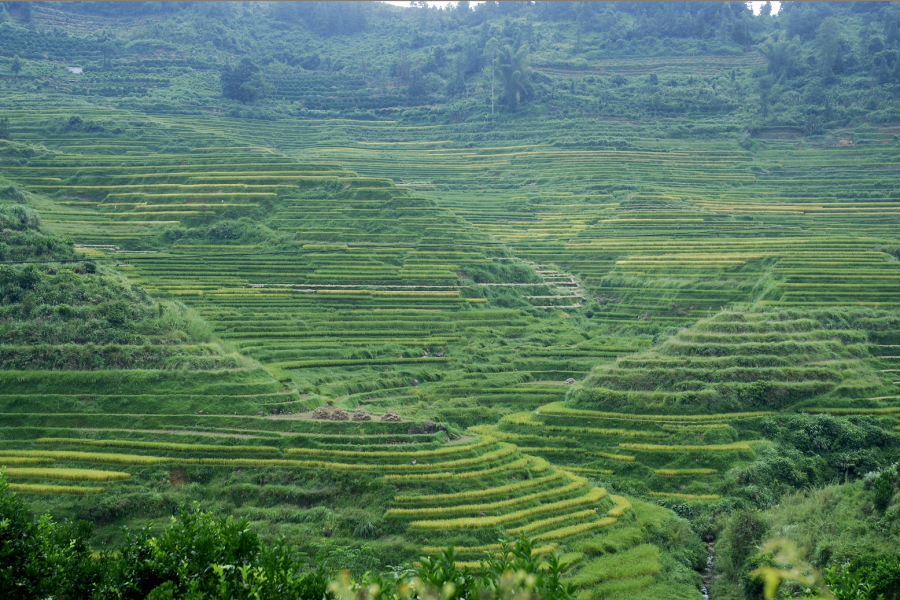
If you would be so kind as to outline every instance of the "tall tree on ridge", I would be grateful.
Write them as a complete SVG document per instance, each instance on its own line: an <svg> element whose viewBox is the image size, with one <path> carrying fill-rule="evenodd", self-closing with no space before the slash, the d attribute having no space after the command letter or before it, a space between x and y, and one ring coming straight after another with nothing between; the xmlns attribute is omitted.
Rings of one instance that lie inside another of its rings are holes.
<svg viewBox="0 0 900 600"><path fill-rule="evenodd" d="M490 61L491 81L491 114L494 115L494 100L495 96L494 85L497 56L499 49L499 43L496 38L492 38L486 43L483 55Z"/></svg>
<svg viewBox="0 0 900 600"><path fill-rule="evenodd" d="M819 48L819 62L821 71L823 75L829 75L832 71L840 50L840 26L834 17L826 17L819 27L817 33L817 41Z"/></svg>
<svg viewBox="0 0 900 600"><path fill-rule="evenodd" d="M531 90L529 78L530 69L527 63L528 59L527 47L523 45L517 51L513 51L511 46L507 45L500 52L495 69L503 84L503 98L508 108L514 111L517 110L523 99L529 95Z"/></svg>

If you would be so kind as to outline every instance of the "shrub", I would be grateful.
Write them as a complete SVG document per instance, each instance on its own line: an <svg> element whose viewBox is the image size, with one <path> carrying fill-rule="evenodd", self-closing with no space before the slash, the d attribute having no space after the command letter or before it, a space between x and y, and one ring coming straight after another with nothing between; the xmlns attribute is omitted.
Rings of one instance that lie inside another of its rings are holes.
<svg viewBox="0 0 900 600"><path fill-rule="evenodd" d="M376 534L376 527L371 521L360 521L354 528L353 535L358 538L373 538Z"/></svg>
<svg viewBox="0 0 900 600"><path fill-rule="evenodd" d="M102 572L102 565L93 560L89 541L92 531L91 525L81 521L63 525L55 523L48 517L36 517L31 514L30 507L16 494L12 493L4 475L0 474L0 566L0 590L4 590L4 597L15 599L58 597L58 593L63 592L70 598L87 598L91 596L93 584L98 581Z"/></svg>
<svg viewBox="0 0 900 600"><path fill-rule="evenodd" d="M148 526L135 533L127 532L125 544L118 559L113 563L106 587L107 593L127 598L143 598L149 595L154 598L179 597L199 600L203 598L230 598L248 583L254 586L258 598L274 599L287 597L308 600L319 600L326 595L327 580L321 572L301 573L295 556L282 539L270 544L263 544L243 519L216 516L196 510L196 505L193 509L183 508L162 533L154 535Z"/></svg>
<svg viewBox="0 0 900 600"><path fill-rule="evenodd" d="M742 572L747 571L745 566L756 550L768 528L767 523L760 512L756 511L741 510L734 513L727 521L720 537L717 564L719 571L733 581L737 582Z"/></svg>
<svg viewBox="0 0 900 600"><path fill-rule="evenodd" d="M880 593L884 595L885 600L897 600L900 596L900 557L895 554L887 555L882 554L857 560L850 566L850 570L858 575L860 580L866 582L870 589L869 598L877 598Z"/></svg>
<svg viewBox="0 0 900 600"><path fill-rule="evenodd" d="M875 507L880 511L884 511L889 505L894 495L900 487L900 462L876 474L870 485L872 490Z"/></svg>

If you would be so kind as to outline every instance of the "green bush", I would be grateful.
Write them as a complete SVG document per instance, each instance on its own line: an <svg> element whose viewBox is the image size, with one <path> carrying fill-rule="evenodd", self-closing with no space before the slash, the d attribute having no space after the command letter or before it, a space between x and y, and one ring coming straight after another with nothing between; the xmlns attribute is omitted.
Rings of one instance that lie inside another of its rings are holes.
<svg viewBox="0 0 900 600"><path fill-rule="evenodd" d="M869 589L869 598L876 598L882 594L885 600L895 600L900 599L900 556L894 554L888 555L882 554L855 561L851 566L849 570L857 575L861 581L865 582Z"/></svg>
<svg viewBox="0 0 900 600"><path fill-rule="evenodd" d="M93 527L84 521L57 524L47 515L37 518L32 515L29 506L16 494L9 491L6 478L0 471L0 585L4 598L15 600L52 597L73 600L91 597L97 583L103 576L103 560L94 562L89 542Z"/></svg>
<svg viewBox="0 0 900 600"><path fill-rule="evenodd" d="M871 491L875 507L880 511L885 511L891 503L892 498L900 491L900 463L896 463L879 472L870 474L866 476L865 481L866 487Z"/></svg>
<svg viewBox="0 0 900 600"><path fill-rule="evenodd" d="M716 547L716 570L728 580L734 583L742 583L746 589L751 587L760 599L761 597L761 583L757 584L755 579L749 578L748 573L759 566L758 560L751 561L751 557L755 556L759 545L768 529L768 525L763 514L758 511L746 510L739 510L726 518Z"/></svg>
<svg viewBox="0 0 900 600"><path fill-rule="evenodd" d="M302 574L292 550L281 539L272 544L262 544L257 535L247 527L246 521L183 508L161 534L154 535L148 527L128 535L117 559L111 560L106 580L101 585L101 594L112 595L125 599L156 598L249 598L245 584L251 584L257 598L296 598L304 600L321 600L327 593L327 578L320 572Z"/></svg>

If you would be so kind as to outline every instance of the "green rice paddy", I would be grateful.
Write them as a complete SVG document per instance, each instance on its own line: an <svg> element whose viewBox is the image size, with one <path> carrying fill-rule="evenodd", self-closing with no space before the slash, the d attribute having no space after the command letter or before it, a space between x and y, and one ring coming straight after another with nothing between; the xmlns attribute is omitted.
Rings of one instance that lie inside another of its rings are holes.
<svg viewBox="0 0 900 600"><path fill-rule="evenodd" d="M835 130L808 140L762 131L763 149L745 150L728 136L665 134L683 123L674 115L647 121L557 116L453 123L282 118L266 122L206 112L189 115L108 101L117 85L166 87L204 79L187 71L121 79L100 72L40 95L0 97L0 116L11 119L11 142L0 141L0 172L41 216L45 230L73 241L78 254L148 293L148 307L194 318L209 338L187 332L176 343L164 333L80 349L8 335L0 341L0 466L37 509L92 520L103 540L116 540L122 524L149 518L161 524L177 505L196 499L213 511L245 516L267 537L283 536L309 550L363 546L407 562L453 544L464 565L500 547L497 539L525 533L537 540L540 553L561 552L581 598L677 597L665 581L674 568L657 539L661 527L681 527L668 508L698 524L711 513L775 502L750 488L778 452L816 447L833 476L858 476L896 457L900 388L899 148L888 126L871 134L887 144L840 144L849 131ZM761 66L760 57L749 54L668 59L608 58L594 65L604 75L692 74ZM299 82L286 76L277 94L322 109L335 78L321 73ZM332 102L405 106L409 99L388 89L374 101L364 81L343 80ZM75 113L86 122L121 124L120 132L66 131L50 124ZM868 445L853 455L838 445L837 422ZM535 68L560 82L585 76L562 65ZM39 18L66 24L61 12L47 8ZM703 122L713 128L726 118L709 113ZM819 483L795 471L796 486ZM108 357L101 369L87 359L95 354ZM88 82L95 95L73 97ZM449 426L436 432L425 419Z"/></svg>

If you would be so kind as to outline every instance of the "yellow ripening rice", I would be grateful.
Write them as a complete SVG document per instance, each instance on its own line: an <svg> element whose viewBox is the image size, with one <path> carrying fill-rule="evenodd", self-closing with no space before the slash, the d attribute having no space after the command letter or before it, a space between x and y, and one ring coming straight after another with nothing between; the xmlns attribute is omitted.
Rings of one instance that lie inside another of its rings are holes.
<svg viewBox="0 0 900 600"><path fill-rule="evenodd" d="M569 520L576 520L585 519L589 517L597 515L597 511L593 509L587 509L568 514L549 518L533 522L523 526L507 530L507 534L512 535L518 535L522 533L528 533L546 527L559 524Z"/></svg>
<svg viewBox="0 0 900 600"><path fill-rule="evenodd" d="M594 503L605 497L607 493L604 488L593 488L585 495L539 506L534 508L525 509L497 516L432 520L412 521L409 526L412 529L462 529L492 527L531 517L543 513Z"/></svg>
<svg viewBox="0 0 900 600"><path fill-rule="evenodd" d="M455 493L422 495L401 495L394 498L395 502L442 502L460 499L469 499L510 493L525 488L538 486L550 481L560 478L565 474L561 471L556 471L551 474L546 476L532 479L528 479L498 487L464 491Z"/></svg>
<svg viewBox="0 0 900 600"><path fill-rule="evenodd" d="M8 484L10 491L22 493L66 494L75 495L84 495L98 493L102 493L105 489L100 487L88 487L66 486L53 485L31 484L19 484L11 483Z"/></svg>
<svg viewBox="0 0 900 600"><path fill-rule="evenodd" d="M761 442L757 440L752 441L741 441L728 444L696 445L663 445L628 443L621 443L618 447L627 449L662 452L716 452L745 451L751 449L752 444Z"/></svg>
<svg viewBox="0 0 900 600"><path fill-rule="evenodd" d="M658 469L654 470L655 474L669 477L701 475L711 475L719 472L715 469L705 468L699 468L695 469Z"/></svg>
<svg viewBox="0 0 900 600"><path fill-rule="evenodd" d="M603 517L596 521L592 521L542 533L535 536L535 540L548 540L559 539L576 535L611 525L616 523L617 519L613 517Z"/></svg>
<svg viewBox="0 0 900 600"><path fill-rule="evenodd" d="M623 515L632 508L632 505L625 497L616 495L610 494L610 499L615 505L613 508L609 510L607 514L611 517L617 518Z"/></svg>
<svg viewBox="0 0 900 600"><path fill-rule="evenodd" d="M246 445L238 446L160 442L150 442L131 440L68 438L39 438L35 441L39 444L64 444L109 447L121 447L137 449L151 449L181 451L212 452L254 452L281 453L277 447L269 446L252 446Z"/></svg>
<svg viewBox="0 0 900 600"><path fill-rule="evenodd" d="M423 516L434 516L470 512L495 510L554 496L559 496L574 492L586 484L588 480L572 474L573 481L564 486L495 502L441 507L430 507L407 509L389 509L384 516L410 517Z"/></svg>
<svg viewBox="0 0 900 600"><path fill-rule="evenodd" d="M28 457L22 457L0 456L0 467L13 466L29 465L52 464L54 461L48 458Z"/></svg>
<svg viewBox="0 0 900 600"><path fill-rule="evenodd" d="M652 497L669 498L674 498L686 500L712 501L720 499L721 495L711 494L701 494L701 495L677 493L651 492L648 494Z"/></svg>
<svg viewBox="0 0 900 600"><path fill-rule="evenodd" d="M76 481L98 481L102 482L128 479L132 476L127 472L106 471L87 469L43 468L7 468L4 473L11 478L31 478L58 479Z"/></svg>

